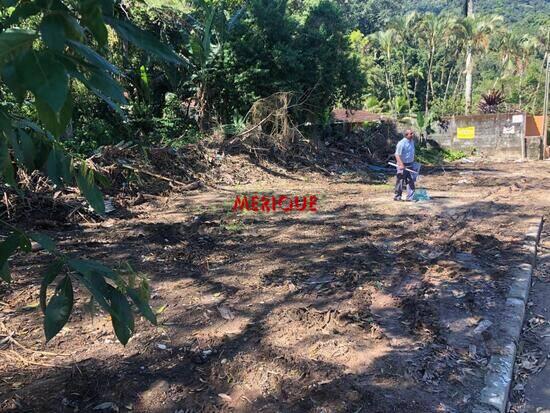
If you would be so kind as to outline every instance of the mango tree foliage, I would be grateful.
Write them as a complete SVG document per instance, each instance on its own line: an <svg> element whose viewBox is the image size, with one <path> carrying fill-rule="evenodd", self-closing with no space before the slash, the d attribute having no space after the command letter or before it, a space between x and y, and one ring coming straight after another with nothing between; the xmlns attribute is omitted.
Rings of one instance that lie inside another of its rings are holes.
<svg viewBox="0 0 550 413"><path fill-rule="evenodd" d="M93 209L99 214L105 213L105 204L97 184L100 177L85 161L76 161L62 149L59 139L67 127L73 111L73 89L77 83L82 84L114 109L122 113L121 107L127 103L120 81L125 75L106 58L109 30L113 30L122 39L135 45L154 57L174 65L182 64L183 60L168 46L160 42L154 34L140 29L129 21L119 17L111 0L94 1L90 0L69 1L53 0L1 0L0 5L0 90L9 90L20 106L30 103L36 112L38 123L21 116L21 111L9 111L7 105L0 105L0 171L2 183L17 190L16 172L18 168L29 171L42 170L57 187L76 184ZM66 256L58 251L53 240L41 234L27 234L3 222L10 232L0 245L0 278L10 283L9 258L17 252L29 253L34 240L55 258L44 274L40 296L41 307L44 314L44 328L47 341L55 336L68 320L74 303L73 282L79 283L87 289L98 304L110 314L116 335L123 344L127 343L134 330L133 303L141 314L153 324L157 321L148 304L148 286L144 280L138 280L133 272L126 272L127 277L98 262ZM48 286L55 283L56 287L48 299Z"/></svg>
<svg viewBox="0 0 550 413"><path fill-rule="evenodd" d="M298 124L305 122L322 123L336 104L352 107L360 106L363 93L364 81L357 59L352 54L346 34L350 30L340 9L331 1L308 2L312 5L307 10L301 10L301 16L298 20L285 0L252 0L246 3L242 14L228 34L219 58L215 63L212 78L210 95L213 99L215 111L228 119L236 112L240 114L246 113L254 101L282 91L289 92L295 97L292 114ZM222 103L217 107L216 102Z"/></svg>

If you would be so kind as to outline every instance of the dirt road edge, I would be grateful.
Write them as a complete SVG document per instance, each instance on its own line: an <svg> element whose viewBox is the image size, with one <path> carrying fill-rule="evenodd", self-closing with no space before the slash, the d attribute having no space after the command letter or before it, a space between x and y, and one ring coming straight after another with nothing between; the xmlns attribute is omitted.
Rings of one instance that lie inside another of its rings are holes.
<svg viewBox="0 0 550 413"><path fill-rule="evenodd" d="M508 292L506 303L506 315L500 327L500 331L506 343L500 351L492 355L488 365L488 369L485 379L485 387L481 390L480 403L473 413L487 413L494 412L505 413L509 396L510 386L512 381L517 345L520 337L530 290L533 271L536 261L537 250L545 218L541 217L535 225L531 226L526 235L524 246L529 261L522 264L512 270L513 281Z"/></svg>

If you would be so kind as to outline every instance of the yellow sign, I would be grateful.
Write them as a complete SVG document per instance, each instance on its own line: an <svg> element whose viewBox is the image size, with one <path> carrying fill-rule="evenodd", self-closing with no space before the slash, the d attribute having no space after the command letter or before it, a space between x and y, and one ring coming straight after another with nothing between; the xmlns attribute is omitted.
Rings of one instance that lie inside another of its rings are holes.
<svg viewBox="0 0 550 413"><path fill-rule="evenodd" d="M475 127L464 127L462 128L457 128L457 139L462 139L471 140L475 138Z"/></svg>

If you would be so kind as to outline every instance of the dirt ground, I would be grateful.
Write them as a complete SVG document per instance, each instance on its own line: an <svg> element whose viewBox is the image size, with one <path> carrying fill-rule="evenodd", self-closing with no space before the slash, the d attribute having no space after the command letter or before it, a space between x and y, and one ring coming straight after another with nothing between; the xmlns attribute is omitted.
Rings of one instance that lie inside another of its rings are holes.
<svg viewBox="0 0 550 413"><path fill-rule="evenodd" d="M513 384L510 397L511 405L510 413L550 413L550 385L548 381L550 374L550 365L547 361L550 357L550 246L550 226L547 222L542 232L538 252L537 263L534 273L533 281L527 308L526 317L521 339L519 343Z"/></svg>
<svg viewBox="0 0 550 413"><path fill-rule="evenodd" d="M526 260L520 246L526 231L535 218L550 212L550 162L516 163L475 162L428 169L419 183L434 199L419 203L392 202L392 176L361 171L337 171L332 174L290 172L269 164L256 167L234 184L184 193L171 192L137 201L115 202L116 210L107 219L45 228L29 220L25 225L53 236L65 252L102 260L117 268L127 262L149 277L153 289L151 302L159 317L158 327L139 321L136 334L125 348L115 340L108 316L99 311L89 311L84 290L79 290L74 313L65 329L45 346L38 300L41 273L49 258L44 252L18 258L12 263L14 283L0 286L0 412L81 412L96 411L193 413L198 412L469 412L477 400L490 354L498 350L499 338L496 332L509 283L508 268ZM232 212L236 194L317 195L317 212L288 213ZM19 345L1 339L10 335Z"/></svg>

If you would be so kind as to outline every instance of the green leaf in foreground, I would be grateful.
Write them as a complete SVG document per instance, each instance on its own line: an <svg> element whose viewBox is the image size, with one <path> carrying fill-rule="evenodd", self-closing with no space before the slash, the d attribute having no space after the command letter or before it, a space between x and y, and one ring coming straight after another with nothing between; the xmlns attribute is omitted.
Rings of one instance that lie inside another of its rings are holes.
<svg viewBox="0 0 550 413"><path fill-rule="evenodd" d="M14 28L12 29L8 29L1 33L0 34L0 65L12 59L20 53L30 48L33 42L37 37L37 33L34 31L18 28Z"/></svg>
<svg viewBox="0 0 550 413"><path fill-rule="evenodd" d="M11 282L11 276L9 271L9 267L7 262L3 262L5 263L2 266L0 263L0 278L6 282L9 283Z"/></svg>
<svg viewBox="0 0 550 413"><path fill-rule="evenodd" d="M159 41L154 35L141 29L129 22L108 17L104 20L117 32L119 36L135 45L135 46L144 50L170 63L181 64L185 62L168 46Z"/></svg>
<svg viewBox="0 0 550 413"><path fill-rule="evenodd" d="M68 43L71 47L74 50L81 56L89 63L98 68L118 75L122 75L122 72L115 66L94 50L82 43L73 40L69 40Z"/></svg>
<svg viewBox="0 0 550 413"><path fill-rule="evenodd" d="M72 180L70 164L70 160L66 153L61 149L55 146L53 146L48 155L46 166L46 171L49 177L58 187L62 187L64 183L68 183Z"/></svg>
<svg viewBox="0 0 550 413"><path fill-rule="evenodd" d="M22 85L33 93L37 99L38 98L49 106L53 112L59 113L65 104L69 90L69 79L65 66L56 59L53 54L47 51L32 51L25 54L22 58L18 60L16 67L17 76Z"/></svg>
<svg viewBox="0 0 550 413"><path fill-rule="evenodd" d="M50 300L46 307L45 313L44 324L45 335L47 341L51 340L63 327L67 322L71 313L74 301L72 284L69 277L65 276L59 283L53 296Z"/></svg>
<svg viewBox="0 0 550 413"><path fill-rule="evenodd" d="M51 253L55 253L56 246L55 242L49 237L44 234L40 233L34 233L30 235L30 238L39 244L47 251Z"/></svg>
<svg viewBox="0 0 550 413"><path fill-rule="evenodd" d="M23 129L18 129L17 134L13 134L10 139L12 148L19 165L24 165L27 170L30 171L34 170L35 166L35 147L32 138Z"/></svg>
<svg viewBox="0 0 550 413"><path fill-rule="evenodd" d="M50 14L43 17L40 26L40 30L42 39L47 46L53 50L61 52L63 49L65 42L66 35L64 25L65 27L65 21L62 15L58 14Z"/></svg>
<svg viewBox="0 0 550 413"><path fill-rule="evenodd" d="M76 178L77 184L82 193L93 209L96 212L101 215L105 214L105 206L102 194L95 182L93 171L87 167L83 162L76 172Z"/></svg>
<svg viewBox="0 0 550 413"><path fill-rule="evenodd" d="M23 102L26 95L26 91L24 87L20 83L17 72L15 62L12 61L4 65L1 70L1 75L2 79L14 95L18 102L21 103Z"/></svg>
<svg viewBox="0 0 550 413"><path fill-rule="evenodd" d="M8 142L6 137L0 135L0 174L3 178L6 183L15 189L17 187L17 183L15 179L15 175L14 171L11 157L9 151Z"/></svg>
<svg viewBox="0 0 550 413"><path fill-rule="evenodd" d="M82 22L84 25L88 27L98 42L99 47L102 47L106 45L108 40L108 33L102 15L102 5L95 0L81 0L82 12L83 17Z"/></svg>
<svg viewBox="0 0 550 413"><path fill-rule="evenodd" d="M114 288L111 287L109 292L112 310L111 315L113 328L117 337L122 344L126 345L133 333L135 328L133 314L129 303L124 295Z"/></svg>
<svg viewBox="0 0 550 413"><path fill-rule="evenodd" d="M47 268L42 280L41 285L39 297L40 301L40 306L44 314L46 311L47 293L47 289L50 284L54 281L57 276L61 271L63 267L63 261L57 260L50 264Z"/></svg>
<svg viewBox="0 0 550 413"><path fill-rule="evenodd" d="M99 276L108 278L112 279L116 281L118 278L117 274L111 269L105 265L100 262L92 260L74 259L68 261L69 266L75 271L85 276L91 276L89 277Z"/></svg>
<svg viewBox="0 0 550 413"><path fill-rule="evenodd" d="M0 245L0 278L8 283L11 282L11 277L9 269L8 259L19 249L25 252L29 252L31 249L31 244L29 239L23 232L15 231L8 235L4 241Z"/></svg>
<svg viewBox="0 0 550 413"><path fill-rule="evenodd" d="M40 98L36 97L35 103L37 110L38 116L46 128L48 130L55 136L59 136L64 133L72 115L73 105L73 100L71 94L68 94L66 100L61 109L57 114L47 102Z"/></svg>
<svg viewBox="0 0 550 413"><path fill-rule="evenodd" d="M138 309L141 314L150 322L155 325L157 324L157 319L155 315L147 301L147 298L142 295L139 289L135 289L129 288L127 291L128 296L130 297Z"/></svg>

